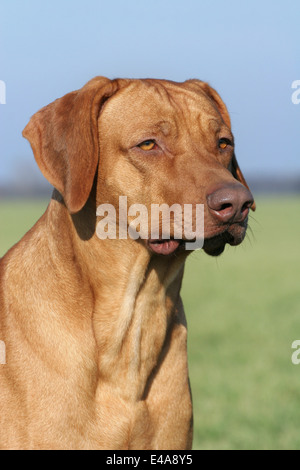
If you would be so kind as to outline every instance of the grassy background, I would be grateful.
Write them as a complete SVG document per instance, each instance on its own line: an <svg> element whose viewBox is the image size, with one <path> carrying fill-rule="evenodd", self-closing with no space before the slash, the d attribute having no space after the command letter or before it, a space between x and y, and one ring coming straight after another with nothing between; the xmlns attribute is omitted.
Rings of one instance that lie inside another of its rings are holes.
<svg viewBox="0 0 300 470"><path fill-rule="evenodd" d="M223 255L215 260L200 251L191 255L187 263L183 289L183 295L189 328L189 363L195 415L194 449L300 449L300 366L291 364L292 342L300 337L300 198L259 199L257 212L251 216L249 236L241 247L228 247ZM30 228L47 206L47 202L0 202L0 256Z"/></svg>

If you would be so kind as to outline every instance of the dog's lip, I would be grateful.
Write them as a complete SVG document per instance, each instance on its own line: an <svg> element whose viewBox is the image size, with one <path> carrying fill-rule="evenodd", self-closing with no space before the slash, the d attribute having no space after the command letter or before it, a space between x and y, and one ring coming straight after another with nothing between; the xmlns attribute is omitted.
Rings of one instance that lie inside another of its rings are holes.
<svg viewBox="0 0 300 470"><path fill-rule="evenodd" d="M184 245L184 240L170 239L149 239L147 242L148 247L152 250L151 251L157 254L164 255L169 255L175 253L180 247Z"/></svg>
<svg viewBox="0 0 300 470"><path fill-rule="evenodd" d="M203 248L206 253L212 256L218 256L223 253L225 248L226 244L233 246L239 245L243 240L246 232L247 224L243 223L239 223L237 224L233 224L228 226L222 230L218 231L205 238ZM239 228L238 232L235 231Z"/></svg>
<svg viewBox="0 0 300 470"><path fill-rule="evenodd" d="M229 244L233 241L233 237L231 237L225 230L217 235L213 236L214 237L206 238L204 241L203 250L204 250L206 254L213 256L218 256L223 253L226 244L229 243Z"/></svg>

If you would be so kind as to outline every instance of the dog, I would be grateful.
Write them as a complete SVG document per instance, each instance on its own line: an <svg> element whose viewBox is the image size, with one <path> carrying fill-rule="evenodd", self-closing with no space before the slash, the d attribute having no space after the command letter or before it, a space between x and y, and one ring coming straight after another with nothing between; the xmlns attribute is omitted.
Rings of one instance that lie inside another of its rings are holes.
<svg viewBox="0 0 300 470"><path fill-rule="evenodd" d="M180 293L185 261L190 251L185 249L187 239L174 237L174 222L167 239L161 233L153 238L150 233L143 238L118 237L114 239L97 236L97 206L108 204L115 208L118 216L120 197L126 196L128 205L139 204L149 209L152 204L202 205L205 220L203 250L210 256L220 256L226 244L239 245L245 236L250 208L255 209L254 200L237 162L228 111L218 93L205 82L193 79L182 83L150 79L137 80L96 77L80 89L64 96L37 112L23 131L24 138L28 139L41 172L54 187L52 199L45 213L32 229L0 261L0 340L5 344L6 364L0 365L0 449L61 450L192 449L193 415L187 363L187 326Z"/></svg>

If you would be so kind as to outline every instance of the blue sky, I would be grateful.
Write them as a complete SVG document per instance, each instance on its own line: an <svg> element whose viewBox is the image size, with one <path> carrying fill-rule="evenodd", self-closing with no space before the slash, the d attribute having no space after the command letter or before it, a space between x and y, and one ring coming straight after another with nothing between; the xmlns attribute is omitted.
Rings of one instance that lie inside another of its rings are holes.
<svg viewBox="0 0 300 470"><path fill-rule="evenodd" d="M38 171L29 145L21 134L31 115L43 106L70 91L79 88L93 76L102 75L109 77L153 77L181 81L191 78L198 78L209 82L221 95L230 110L237 147L237 155L244 173L251 175L300 173L300 106L292 103L292 82L300 79L300 0L253 0L249 3L238 0L116 0L112 2L101 0L7 0L0 5L0 79L6 83L6 104L0 104L0 182L6 182L23 172L37 175Z"/></svg>

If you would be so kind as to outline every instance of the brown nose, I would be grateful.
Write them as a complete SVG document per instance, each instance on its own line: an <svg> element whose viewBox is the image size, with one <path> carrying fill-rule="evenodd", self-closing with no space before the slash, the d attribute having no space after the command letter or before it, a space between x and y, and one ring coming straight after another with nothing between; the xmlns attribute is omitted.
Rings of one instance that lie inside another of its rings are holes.
<svg viewBox="0 0 300 470"><path fill-rule="evenodd" d="M254 202L251 192L243 185L234 183L225 185L216 190L207 196L208 207L213 216L223 223L232 223L243 222L247 216L250 208Z"/></svg>

